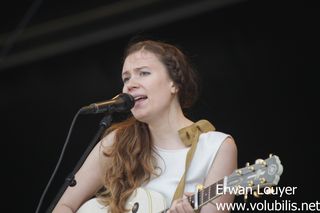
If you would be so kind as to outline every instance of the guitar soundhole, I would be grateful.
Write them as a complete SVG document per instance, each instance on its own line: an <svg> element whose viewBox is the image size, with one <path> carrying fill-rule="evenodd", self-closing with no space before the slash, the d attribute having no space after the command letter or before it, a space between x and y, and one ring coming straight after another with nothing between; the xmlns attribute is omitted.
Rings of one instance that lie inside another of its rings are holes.
<svg viewBox="0 0 320 213"><path fill-rule="evenodd" d="M134 203L134 204L132 208L132 213L137 213L137 212L139 208L139 203L138 202Z"/></svg>

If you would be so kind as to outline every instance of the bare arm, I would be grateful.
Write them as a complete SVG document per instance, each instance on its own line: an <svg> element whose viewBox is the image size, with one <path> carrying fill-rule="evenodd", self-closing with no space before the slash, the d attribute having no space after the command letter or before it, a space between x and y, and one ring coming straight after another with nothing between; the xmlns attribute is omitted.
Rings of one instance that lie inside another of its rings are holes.
<svg viewBox="0 0 320 213"><path fill-rule="evenodd" d="M237 150L236 145L234 141L231 137L228 137L222 144L213 162L209 171L208 175L205 180L205 187L213 184L220 180L226 176L230 175L237 167ZM170 209L167 213L178 213L183 212L188 213L194 212L189 202L185 199L179 199L174 201ZM229 212L227 211L218 211L215 205L210 202L201 208L201 213L216 213ZM234 195L223 195L212 202L219 203L231 203L234 199ZM187 195L191 195L193 193L186 193Z"/></svg>
<svg viewBox="0 0 320 213"><path fill-rule="evenodd" d="M210 169L207 177L205 181L205 186L208 186L215 183L226 176L230 175L236 168L237 170L237 149L236 145L234 141L231 137L228 137L222 144ZM226 210L224 211L218 211L216 207L213 203L230 203L234 201L234 195L222 195L222 196L216 199L202 207L201 212L202 213L215 213L230 212Z"/></svg>
<svg viewBox="0 0 320 213"><path fill-rule="evenodd" d="M77 182L76 186L72 187L68 187L63 195L52 212L57 213L67 213L76 212L80 206L94 195L103 185L104 168L102 161L108 161L109 159L102 154L102 147L110 146L113 143L114 133L112 132L96 145L87 158L82 166L79 170L75 175L75 178Z"/></svg>

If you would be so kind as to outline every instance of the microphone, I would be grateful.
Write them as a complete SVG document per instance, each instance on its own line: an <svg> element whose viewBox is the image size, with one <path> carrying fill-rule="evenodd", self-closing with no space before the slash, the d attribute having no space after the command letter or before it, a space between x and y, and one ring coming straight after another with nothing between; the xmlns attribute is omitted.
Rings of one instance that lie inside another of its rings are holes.
<svg viewBox="0 0 320 213"><path fill-rule="evenodd" d="M135 102L133 97L129 94L125 93L120 93L111 99L106 101L91 104L87 106L82 107L80 110L80 114L86 114L107 113L119 112L128 111L133 107Z"/></svg>

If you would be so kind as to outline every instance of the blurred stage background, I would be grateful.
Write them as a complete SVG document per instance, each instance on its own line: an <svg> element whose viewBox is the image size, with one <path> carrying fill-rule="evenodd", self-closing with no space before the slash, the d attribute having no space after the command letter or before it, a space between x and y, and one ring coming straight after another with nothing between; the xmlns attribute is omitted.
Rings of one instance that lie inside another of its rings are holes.
<svg viewBox="0 0 320 213"><path fill-rule="evenodd" d="M279 186L298 186L297 194L281 198L264 196L256 201L292 200L290 202L316 202L318 188L316 171L319 167L317 146L315 101L319 99L316 87L318 83L313 73L319 71L317 47L320 35L316 33L319 23L318 8L313 4L273 1L207 0L189 1L130 0L113 1L109 0L73 1L27 1L1 5L0 52L0 85L3 156L2 174L8 179L2 183L10 189L3 195L9 200L2 206L12 212L34 212L41 195L56 164L73 117L80 107L96 102L110 99L121 91L122 85L120 76L123 50L131 38L138 36L166 41L178 45L186 52L197 69L202 80L202 93L196 106L188 112L190 118L196 120L205 118L211 121L218 130L233 135L238 147L239 168L247 162L253 163L258 158L267 158L270 153L278 155L284 167ZM79 116L61 167L43 203L43 211L48 206L67 175L73 168L97 130L102 114ZM34 13L29 9L30 21L23 23L26 12L34 2ZM237 201L242 202L242 198L238 196Z"/></svg>

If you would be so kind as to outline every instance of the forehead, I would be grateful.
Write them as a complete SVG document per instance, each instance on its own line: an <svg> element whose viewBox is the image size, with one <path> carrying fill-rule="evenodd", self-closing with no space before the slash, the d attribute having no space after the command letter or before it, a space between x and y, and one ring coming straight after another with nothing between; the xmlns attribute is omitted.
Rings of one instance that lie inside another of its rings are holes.
<svg viewBox="0 0 320 213"><path fill-rule="evenodd" d="M139 50L139 51L132 53L126 57L123 67L123 71L125 71L136 68L137 67L145 66L149 66L155 63L160 63L160 62L158 58L154 53L144 50Z"/></svg>

